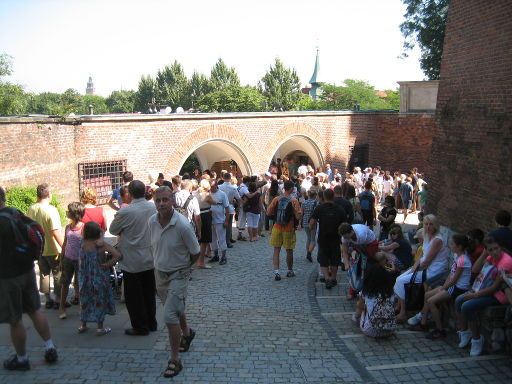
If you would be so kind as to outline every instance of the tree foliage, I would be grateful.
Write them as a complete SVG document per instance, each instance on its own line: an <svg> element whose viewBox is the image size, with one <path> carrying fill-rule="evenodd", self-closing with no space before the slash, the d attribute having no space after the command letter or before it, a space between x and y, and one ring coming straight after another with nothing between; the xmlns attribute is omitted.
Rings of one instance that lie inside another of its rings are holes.
<svg viewBox="0 0 512 384"><path fill-rule="evenodd" d="M135 97L135 92L131 90L116 90L111 93L109 97L105 101L107 106L110 112L115 113L131 113L134 111Z"/></svg>
<svg viewBox="0 0 512 384"><path fill-rule="evenodd" d="M300 80L294 69L286 68L280 60L276 57L274 66L270 66L270 68L260 81L259 86L262 93L266 98L269 109L277 111L281 110L286 111L296 108L298 102L301 96L301 91Z"/></svg>
<svg viewBox="0 0 512 384"><path fill-rule="evenodd" d="M248 86L241 87L239 86L231 86L229 87L206 94L199 99L197 107L201 112L246 112L263 111L264 109L265 99L258 89Z"/></svg>
<svg viewBox="0 0 512 384"><path fill-rule="evenodd" d="M181 107L188 110L191 106L191 92L189 80L187 78L181 65L176 60L174 63L169 66L165 66L163 70L159 70L156 77L156 97L159 103L166 104L174 109Z"/></svg>
<svg viewBox="0 0 512 384"><path fill-rule="evenodd" d="M432 80L439 79L442 54L449 0L402 0L407 7L406 13L404 15L405 21L400 25L400 29L405 39L404 44L404 56L407 56L407 52L417 44L421 50L420 64L421 68L427 77Z"/></svg>
<svg viewBox="0 0 512 384"><path fill-rule="evenodd" d="M148 75L149 76L142 76L139 82L138 89L135 96L135 110L144 113L148 113L149 109L149 103L152 103L156 96L156 88L157 90L156 81L152 77Z"/></svg>
<svg viewBox="0 0 512 384"><path fill-rule="evenodd" d="M28 96L24 92L21 86L7 82L0 82L0 115L19 115L26 114L28 109Z"/></svg>
<svg viewBox="0 0 512 384"><path fill-rule="evenodd" d="M210 89L209 80L206 76L195 71L194 72L191 78L190 84L192 103L193 108L199 99L200 99L209 92Z"/></svg>
<svg viewBox="0 0 512 384"><path fill-rule="evenodd" d="M4 76L8 76L12 74L12 57L4 53L0 53L0 77Z"/></svg>
<svg viewBox="0 0 512 384"><path fill-rule="evenodd" d="M209 83L209 87L211 92L222 90L229 87L235 87L240 86L240 82L239 77L234 67L229 68L220 57L213 67L211 71Z"/></svg>

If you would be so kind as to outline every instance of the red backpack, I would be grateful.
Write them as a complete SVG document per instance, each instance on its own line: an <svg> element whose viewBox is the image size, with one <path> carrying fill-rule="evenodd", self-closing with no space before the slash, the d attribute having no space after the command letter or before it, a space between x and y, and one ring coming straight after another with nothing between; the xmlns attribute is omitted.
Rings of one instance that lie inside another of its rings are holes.
<svg viewBox="0 0 512 384"><path fill-rule="evenodd" d="M5 212L0 212L0 217L4 217L8 218L14 235L15 253L16 256L25 261L34 261L39 259L43 252L45 242L44 231L40 224L33 220L16 209L12 208L7 208Z"/></svg>

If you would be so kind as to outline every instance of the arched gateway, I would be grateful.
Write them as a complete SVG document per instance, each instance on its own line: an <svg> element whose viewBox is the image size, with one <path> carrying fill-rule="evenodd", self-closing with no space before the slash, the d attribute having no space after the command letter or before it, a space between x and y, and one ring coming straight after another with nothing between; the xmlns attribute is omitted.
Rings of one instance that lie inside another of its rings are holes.
<svg viewBox="0 0 512 384"><path fill-rule="evenodd" d="M257 174L267 171L271 161L279 157L283 160L290 157L296 163L306 161L315 167L329 163L343 172L349 163L354 149L362 145L368 146L369 162L392 169L407 169L413 166L423 169L427 168L434 122L433 115L400 114L391 112L377 112L326 111L304 112L284 112L153 115L117 115L79 116L70 118L32 117L0 118L1 139L0 144L1 169L0 184L6 186L27 184L33 185L47 180L62 197L64 202L75 201L79 194L79 186L98 181L106 195L119 185L120 175L127 169L133 172L135 178L148 182L148 170L163 172L167 178L178 173L190 154L196 154L202 169L211 168L214 164L227 170L232 166L242 174ZM406 133L398 142L394 139L398 131ZM414 158L407 156L414 149ZM422 137L421 146L415 140Z"/></svg>

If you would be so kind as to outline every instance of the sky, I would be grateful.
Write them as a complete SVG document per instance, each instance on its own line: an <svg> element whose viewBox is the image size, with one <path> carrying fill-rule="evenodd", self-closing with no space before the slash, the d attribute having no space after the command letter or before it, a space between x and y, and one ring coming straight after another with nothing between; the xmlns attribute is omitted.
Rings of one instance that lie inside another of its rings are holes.
<svg viewBox="0 0 512 384"><path fill-rule="evenodd" d="M14 73L8 80L22 85L27 92L62 92L71 87L84 94L88 77L92 76L97 94L107 96L115 89L136 89L141 75L155 75L157 71L176 60L183 65L186 75L191 76L194 70L208 75L219 57L237 70L242 84L256 85L277 57L287 66L295 69L303 85L307 84L313 71L317 46L320 59L319 81L340 84L347 78L365 80L379 89L394 89L398 87L397 81L425 80L419 65L419 52L415 48L406 59L401 59L403 39L399 29L406 9L400 0L192 0L185 1L163 0L0 0L0 52L12 56Z"/></svg>

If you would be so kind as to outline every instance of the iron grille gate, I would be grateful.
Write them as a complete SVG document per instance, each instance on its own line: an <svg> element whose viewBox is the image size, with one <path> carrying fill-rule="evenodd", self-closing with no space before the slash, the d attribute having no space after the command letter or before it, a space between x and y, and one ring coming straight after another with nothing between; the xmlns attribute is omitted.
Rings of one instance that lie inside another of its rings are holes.
<svg viewBox="0 0 512 384"><path fill-rule="evenodd" d="M115 161L94 162L78 163L79 191L80 196L85 188L89 187L95 189L97 196L97 204L106 204L110 198L113 190L117 189L123 184L122 175L127 169L127 160L113 160Z"/></svg>

